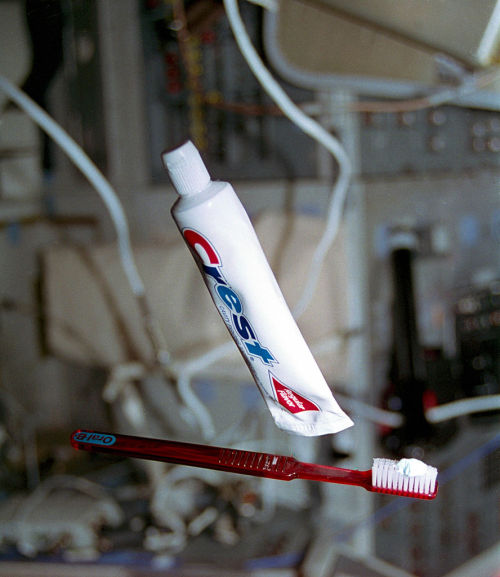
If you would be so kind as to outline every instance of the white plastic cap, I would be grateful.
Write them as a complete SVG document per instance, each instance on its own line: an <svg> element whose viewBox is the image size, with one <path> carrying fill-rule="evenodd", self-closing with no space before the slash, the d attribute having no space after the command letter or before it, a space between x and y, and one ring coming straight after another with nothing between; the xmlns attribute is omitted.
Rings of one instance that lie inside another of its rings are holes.
<svg viewBox="0 0 500 577"><path fill-rule="evenodd" d="M169 174L172 183L179 195L183 196L195 194L205 189L209 184L211 180L210 176L197 149L191 141L188 141L181 146L173 150L162 153L162 159L164 166Z"/></svg>

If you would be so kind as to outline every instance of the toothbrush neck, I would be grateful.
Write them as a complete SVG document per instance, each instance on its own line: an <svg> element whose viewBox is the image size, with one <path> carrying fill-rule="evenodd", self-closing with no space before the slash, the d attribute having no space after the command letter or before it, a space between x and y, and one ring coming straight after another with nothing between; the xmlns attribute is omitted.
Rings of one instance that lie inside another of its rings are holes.
<svg viewBox="0 0 500 577"><path fill-rule="evenodd" d="M297 468L297 478L303 479L346 484L358 485L362 486L371 485L371 471L364 471L352 470L329 466L319 465L311 463L304 463L300 462Z"/></svg>

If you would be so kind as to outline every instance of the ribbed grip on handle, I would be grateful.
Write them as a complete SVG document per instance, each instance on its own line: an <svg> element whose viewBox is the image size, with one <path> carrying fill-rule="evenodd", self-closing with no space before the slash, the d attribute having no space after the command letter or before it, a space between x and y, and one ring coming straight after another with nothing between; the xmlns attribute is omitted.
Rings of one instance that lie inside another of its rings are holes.
<svg viewBox="0 0 500 577"><path fill-rule="evenodd" d="M223 448L220 454L220 464L228 470L249 474L257 474L261 476L283 480L291 480L297 477L295 472L297 461L293 457L281 456L271 454L238 450Z"/></svg>

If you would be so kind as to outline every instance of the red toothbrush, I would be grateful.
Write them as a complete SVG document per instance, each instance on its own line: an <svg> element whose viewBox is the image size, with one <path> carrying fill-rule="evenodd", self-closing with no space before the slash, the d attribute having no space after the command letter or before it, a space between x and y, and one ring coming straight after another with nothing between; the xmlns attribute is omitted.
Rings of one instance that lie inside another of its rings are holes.
<svg viewBox="0 0 500 577"><path fill-rule="evenodd" d="M436 497L438 489L437 476L437 469L414 459L404 459L397 461L375 457L372 469L365 471L353 470L302 462L292 457L188 443L107 433L78 429L71 434L71 444L76 449L166 462L288 481L295 479L303 479L360 486L369 491L430 500Z"/></svg>

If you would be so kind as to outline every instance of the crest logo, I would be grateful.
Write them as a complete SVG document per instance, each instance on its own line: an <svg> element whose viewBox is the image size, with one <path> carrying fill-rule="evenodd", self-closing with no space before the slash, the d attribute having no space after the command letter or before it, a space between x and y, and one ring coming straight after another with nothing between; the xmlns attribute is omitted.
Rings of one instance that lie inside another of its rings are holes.
<svg viewBox="0 0 500 577"><path fill-rule="evenodd" d="M214 289L213 297L220 303L218 307L231 333L241 340L248 354L255 358L259 358L263 364L272 366L277 362L270 350L262 345L255 332L243 309L243 305L239 296L230 286L222 272L223 266L219 255L208 239L198 232L192 229L187 228L181 231L187 243L191 248L195 257L200 264L204 275L207 282L211 282Z"/></svg>

